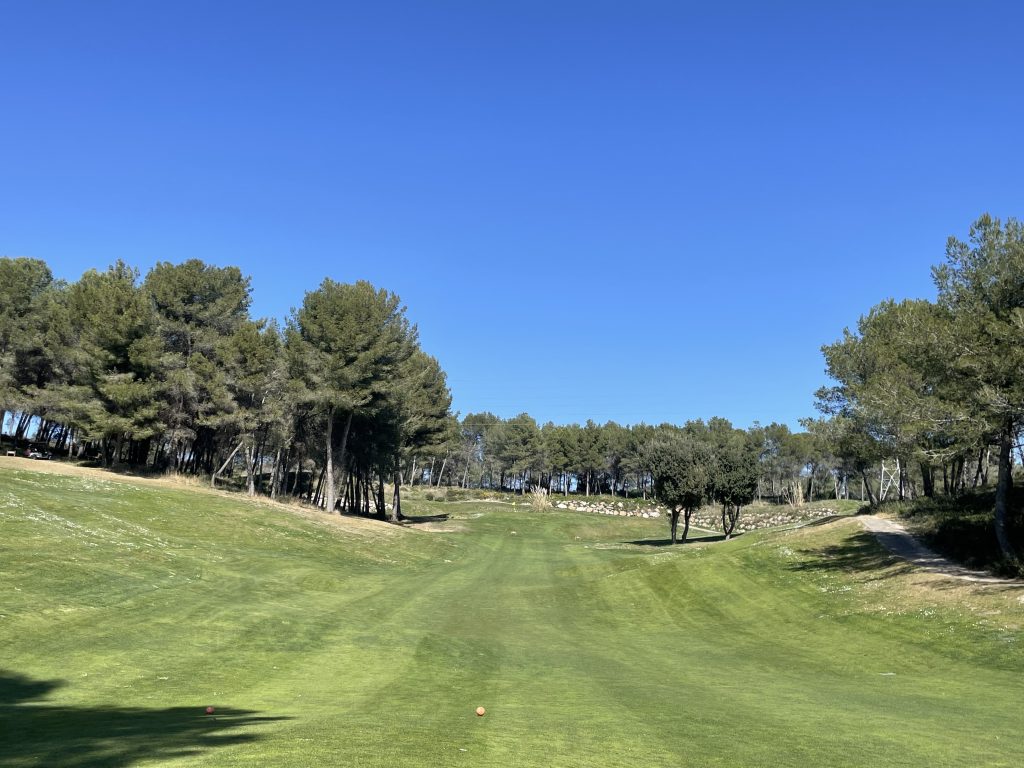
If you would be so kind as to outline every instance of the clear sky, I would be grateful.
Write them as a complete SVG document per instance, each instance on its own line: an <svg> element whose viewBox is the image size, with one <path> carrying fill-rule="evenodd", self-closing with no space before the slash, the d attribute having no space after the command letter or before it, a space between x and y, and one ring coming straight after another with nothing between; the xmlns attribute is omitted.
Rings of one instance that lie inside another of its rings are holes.
<svg viewBox="0 0 1024 768"><path fill-rule="evenodd" d="M460 411L529 412L540 421L660 422L724 416L740 426L813 416L813 391L825 381L820 349L885 297L933 297L929 267L942 260L947 235L962 236L979 213L1024 218L1024 3L912 2L707 3L627 1L374 2L0 2L0 255L44 258L59 277L71 279L121 258L145 271L156 261L194 259L240 267L252 277L255 315L283 318L327 275L338 281L368 280L401 296L428 352L440 358Z"/></svg>

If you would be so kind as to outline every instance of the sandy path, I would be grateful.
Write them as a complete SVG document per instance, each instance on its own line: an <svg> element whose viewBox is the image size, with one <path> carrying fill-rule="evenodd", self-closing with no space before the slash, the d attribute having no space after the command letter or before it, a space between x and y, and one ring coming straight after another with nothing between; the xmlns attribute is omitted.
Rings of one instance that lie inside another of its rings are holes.
<svg viewBox="0 0 1024 768"><path fill-rule="evenodd" d="M890 551L928 572L972 582L1011 585L1024 583L1024 581L994 577L987 572L969 569L959 565L945 558L926 547L906 530L901 524L892 520L875 516L863 516L856 518L861 520L866 530L870 531Z"/></svg>

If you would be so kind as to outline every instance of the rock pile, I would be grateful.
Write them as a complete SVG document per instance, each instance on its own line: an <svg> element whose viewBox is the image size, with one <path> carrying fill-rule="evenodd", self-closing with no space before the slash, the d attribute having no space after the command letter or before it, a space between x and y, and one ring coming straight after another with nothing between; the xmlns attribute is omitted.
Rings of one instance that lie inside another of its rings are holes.
<svg viewBox="0 0 1024 768"><path fill-rule="evenodd" d="M757 505L743 508L735 533L804 522L838 514L837 510L820 506L807 507L768 506ZM668 516L668 509L652 504L641 505L635 502L591 501L572 499L553 502L555 508L583 512L626 517L663 518ZM691 519L691 525L712 530L721 530L721 516L717 509L709 507L696 512Z"/></svg>
<svg viewBox="0 0 1024 768"><path fill-rule="evenodd" d="M622 502L570 500L564 500L553 503L556 508L584 512L633 517L654 518L663 516L668 513L663 509L653 506L640 507L635 504L629 504Z"/></svg>

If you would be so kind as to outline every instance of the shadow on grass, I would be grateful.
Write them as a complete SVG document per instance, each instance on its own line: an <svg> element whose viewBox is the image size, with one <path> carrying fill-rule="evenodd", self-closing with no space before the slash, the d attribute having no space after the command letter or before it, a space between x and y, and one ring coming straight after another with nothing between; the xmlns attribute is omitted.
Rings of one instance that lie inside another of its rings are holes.
<svg viewBox="0 0 1024 768"><path fill-rule="evenodd" d="M801 523L793 527L809 528L823 526L848 517L854 517L865 514L870 514L869 508L865 507L851 515L832 515L825 517L816 518L812 520Z"/></svg>
<svg viewBox="0 0 1024 768"><path fill-rule="evenodd" d="M728 538L723 534L714 534L703 536L689 536L685 542L680 541L676 542L675 546L684 546L697 543L711 543L724 541ZM671 539L645 539L625 542L624 543L638 546L653 547L668 547L673 546ZM741 534L735 533L731 536L731 539L737 539Z"/></svg>
<svg viewBox="0 0 1024 768"><path fill-rule="evenodd" d="M440 513L442 514L410 516L403 514L400 520L401 524L414 525L419 523L440 522L447 521L450 516L446 513Z"/></svg>
<svg viewBox="0 0 1024 768"><path fill-rule="evenodd" d="M865 572L873 572L878 579L891 577L911 572L915 568L913 564L891 553L879 539L884 536L891 536L895 538L895 534L874 534L863 530L846 538L841 543L814 550L804 551L811 559L793 563L789 567L794 571L827 571L831 570Z"/></svg>
<svg viewBox="0 0 1024 768"><path fill-rule="evenodd" d="M151 709L133 707L53 705L38 701L64 685L63 681L35 680L7 670L0 670L0 768L19 768L23 766L61 766L65 768L125 768L145 761L162 760L195 755L214 748L255 742L260 736L252 733L238 733L236 729L287 719L282 717L259 717L255 711L221 708L209 716L198 706Z"/></svg>

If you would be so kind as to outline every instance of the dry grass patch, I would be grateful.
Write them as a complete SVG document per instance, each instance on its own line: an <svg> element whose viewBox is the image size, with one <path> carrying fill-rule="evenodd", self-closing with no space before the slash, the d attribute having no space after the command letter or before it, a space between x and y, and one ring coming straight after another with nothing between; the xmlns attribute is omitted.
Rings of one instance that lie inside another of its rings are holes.
<svg viewBox="0 0 1024 768"><path fill-rule="evenodd" d="M797 567L818 574L821 580L834 585L834 589L849 589L861 595L867 610L884 613L938 610L949 611L966 611L979 615L1002 616L1007 627L1015 630L1024 625L1024 582L987 583L970 581L925 570L891 553L853 517L787 531L761 542L776 544L783 558L803 562Z"/></svg>
<svg viewBox="0 0 1024 768"><path fill-rule="evenodd" d="M405 529L379 520L330 514L293 499L275 501L263 496L250 497L234 492L212 488L202 478L171 473L156 477L126 474L109 470L58 461L42 461L23 458L0 457L0 469L35 472L41 474L58 475L125 484L137 487L170 489L209 496L281 511L318 524L344 534L351 534L364 539L387 539L402 535Z"/></svg>

